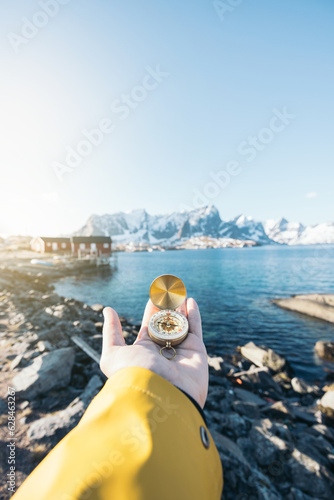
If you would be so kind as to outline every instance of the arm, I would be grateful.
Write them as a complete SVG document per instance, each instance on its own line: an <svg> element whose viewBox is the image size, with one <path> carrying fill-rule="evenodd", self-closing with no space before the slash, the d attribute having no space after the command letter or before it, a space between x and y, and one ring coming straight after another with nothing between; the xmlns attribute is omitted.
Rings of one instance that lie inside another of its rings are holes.
<svg viewBox="0 0 334 500"><path fill-rule="evenodd" d="M188 337L177 350L181 370L159 355L159 348L148 337L146 325L154 307L149 303L145 312L142 327L134 346L125 346L117 315L110 307L105 310L105 320L101 368L109 378L104 387L91 403L80 422L52 451L33 472L14 496L14 499L81 500L87 499L108 500L112 498L130 500L197 499L220 500L222 486L222 471L218 453L199 411L175 384L204 406L207 388L196 390L196 384L203 380L205 351L204 344L201 352L196 351L191 336L188 352L186 344ZM192 320L199 313L194 301L189 302L188 319L192 330ZM196 370L200 372L203 362L203 376L196 377Z"/></svg>

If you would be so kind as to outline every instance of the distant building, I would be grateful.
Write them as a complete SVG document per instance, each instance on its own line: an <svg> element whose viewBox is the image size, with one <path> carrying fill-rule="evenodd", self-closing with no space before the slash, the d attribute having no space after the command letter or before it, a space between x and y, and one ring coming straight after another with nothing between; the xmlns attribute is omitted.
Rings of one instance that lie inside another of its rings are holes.
<svg viewBox="0 0 334 500"><path fill-rule="evenodd" d="M58 238L46 237L37 237L30 241L32 250L42 253L57 253L70 254L80 258L89 255L98 257L103 256L108 257L111 253L111 238L104 236L93 236L89 237L79 236L74 236L69 238L63 237Z"/></svg>
<svg viewBox="0 0 334 500"><path fill-rule="evenodd" d="M81 257L85 255L107 256L111 254L111 238L108 236L95 236L87 237L79 236L71 237L71 247L72 255L76 256Z"/></svg>
<svg viewBox="0 0 334 500"><path fill-rule="evenodd" d="M37 252L44 253L50 252L53 253L55 252L60 253L71 253L71 239L64 237L55 238L51 237L37 237L31 240L31 249Z"/></svg>

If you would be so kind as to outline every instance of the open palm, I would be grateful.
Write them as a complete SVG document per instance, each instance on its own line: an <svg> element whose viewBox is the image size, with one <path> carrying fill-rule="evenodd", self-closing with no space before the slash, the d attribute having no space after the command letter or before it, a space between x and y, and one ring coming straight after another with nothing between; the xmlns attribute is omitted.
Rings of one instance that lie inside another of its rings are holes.
<svg viewBox="0 0 334 500"><path fill-rule="evenodd" d="M203 409L207 397L208 387L208 369L206 348L203 342L200 312L194 299L188 298L178 310L188 318L189 326L189 333L187 337L180 345L176 346L176 358L169 360L160 355L160 346L152 341L148 333L148 325L150 317L158 310L149 299L146 306L140 331L133 345L126 345L123 337L121 325L116 311L109 307L104 309L103 344L100 365L102 371L108 377L120 369L127 367L140 367L148 369L158 374L193 397Z"/></svg>

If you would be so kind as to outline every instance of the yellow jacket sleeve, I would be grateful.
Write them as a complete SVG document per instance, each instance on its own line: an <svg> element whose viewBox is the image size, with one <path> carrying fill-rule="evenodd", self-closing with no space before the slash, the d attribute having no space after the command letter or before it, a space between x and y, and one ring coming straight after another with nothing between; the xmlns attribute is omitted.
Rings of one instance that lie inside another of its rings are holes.
<svg viewBox="0 0 334 500"><path fill-rule="evenodd" d="M112 376L91 403L79 423L49 454L29 476L12 498L16 500L185 500L220 500L222 491L222 469L219 455L212 438L199 412L188 398L172 384L160 376L145 368L130 367L121 369Z"/></svg>

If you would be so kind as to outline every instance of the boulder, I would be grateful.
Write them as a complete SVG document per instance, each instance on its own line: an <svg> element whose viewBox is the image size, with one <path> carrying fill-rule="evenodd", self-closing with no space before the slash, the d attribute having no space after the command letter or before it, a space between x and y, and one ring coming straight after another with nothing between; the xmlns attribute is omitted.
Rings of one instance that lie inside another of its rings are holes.
<svg viewBox="0 0 334 500"><path fill-rule="evenodd" d="M260 406L264 406L268 403L265 401L255 394L249 391L239 388L235 388L234 391L237 398L246 403L250 403L262 407Z"/></svg>
<svg viewBox="0 0 334 500"><path fill-rule="evenodd" d="M230 437L239 438L237 437L245 436L250 427L250 425L248 421L235 412L230 412L219 416L221 417L219 421L222 425L222 432Z"/></svg>
<svg viewBox="0 0 334 500"><path fill-rule="evenodd" d="M285 299L276 299L271 301L281 308L297 312L329 322L334 323L334 307L326 303L321 303L320 301L305 299L307 298L297 298L298 296L294 297Z"/></svg>
<svg viewBox="0 0 334 500"><path fill-rule="evenodd" d="M91 401L99 391L103 385L103 383L98 375L94 375L90 380L81 395L72 401L68 407L64 410L59 411L54 414L39 419L31 424L28 431L28 437L32 440L42 440L50 437L56 434L58 438L62 438L70 430L77 424Z"/></svg>
<svg viewBox="0 0 334 500"><path fill-rule="evenodd" d="M257 366L260 367L266 366L276 372L278 372L284 369L286 365L286 361L283 357L279 355L273 350L266 347L260 347L256 346L253 342L250 342L245 345L240 347L240 351L242 355Z"/></svg>
<svg viewBox="0 0 334 500"><path fill-rule="evenodd" d="M65 318L66 316L70 317L70 313L69 309L66 304L60 304L51 306L45 308L45 313L46 313L57 318Z"/></svg>
<svg viewBox="0 0 334 500"><path fill-rule="evenodd" d="M93 304L91 307L92 310L99 313L103 311L104 307L102 304L96 303L97 304Z"/></svg>
<svg viewBox="0 0 334 500"><path fill-rule="evenodd" d="M311 407L299 406L294 406L294 412L295 418L301 420L301 421L312 425L318 423L317 417L316 416L316 412L315 408Z"/></svg>
<svg viewBox="0 0 334 500"><path fill-rule="evenodd" d="M303 380L297 377L295 377L291 379L291 385L294 391L300 394L304 394L316 392L316 388L308 384Z"/></svg>
<svg viewBox="0 0 334 500"><path fill-rule="evenodd" d="M278 373L277 373L273 376L273 380L286 390L290 390L291 388L291 378L287 372L286 371L282 371Z"/></svg>
<svg viewBox="0 0 334 500"><path fill-rule="evenodd" d="M323 359L329 361L334 361L334 342L318 341L317 341L315 345L315 351L318 356Z"/></svg>
<svg viewBox="0 0 334 500"><path fill-rule="evenodd" d="M320 400L319 405L321 410L329 417L333 419L334 419L334 391L327 391L324 395Z"/></svg>
<svg viewBox="0 0 334 500"><path fill-rule="evenodd" d="M306 454L295 448L292 453L290 458L287 463L289 467L292 482L295 487L317 499L324 499L329 500L333 498L332 494L334 486L333 477L331 473L323 466Z"/></svg>
<svg viewBox="0 0 334 500"><path fill-rule="evenodd" d="M269 466L278 461L282 455L286 456L286 454L290 452L292 448L292 440L287 428L284 427L284 431L283 433L281 427L275 425L268 419L255 420L249 435L249 439L252 441L254 457L257 463L262 467Z"/></svg>
<svg viewBox="0 0 334 500"><path fill-rule="evenodd" d="M295 488L291 488L290 492L286 498L286 500L314 500L314 497L311 497L305 493L304 493L300 490Z"/></svg>
<svg viewBox="0 0 334 500"><path fill-rule="evenodd" d="M326 425L322 424L315 424L307 431L316 435L321 435L333 443L334 443L334 434Z"/></svg>
<svg viewBox="0 0 334 500"><path fill-rule="evenodd" d="M23 354L18 354L13 360L10 365L10 371L12 371L19 366L22 360L23 356Z"/></svg>
<svg viewBox="0 0 334 500"><path fill-rule="evenodd" d="M245 416L252 419L258 418L260 417L260 413L259 406L253 403L249 403L241 401L235 400L232 404L233 409L241 415Z"/></svg>
<svg viewBox="0 0 334 500"><path fill-rule="evenodd" d="M275 418L282 418L287 419L285 418L295 419L295 412L293 408L288 402L282 401L277 401L270 406L263 409L262 411L268 415Z"/></svg>
<svg viewBox="0 0 334 500"><path fill-rule="evenodd" d="M51 351L53 350L53 347L49 341L45 340L46 341L41 340L37 342L37 347L40 352Z"/></svg>
<svg viewBox="0 0 334 500"><path fill-rule="evenodd" d="M224 362L223 358L221 357L216 356L212 357L208 355L207 354L207 359L209 367L211 367L215 369L216 371L220 371L222 369L221 366Z"/></svg>
<svg viewBox="0 0 334 500"><path fill-rule="evenodd" d="M218 449L221 449L225 453L227 452L234 456L237 460L248 467L249 465L242 452L238 445L233 441L227 437L213 430L212 429L211 434Z"/></svg>
<svg viewBox="0 0 334 500"><path fill-rule="evenodd" d="M278 397L282 394L282 390L280 386L273 378L269 372L269 369L266 367L260 370L256 368L252 364L248 371L242 375L240 375L240 379L244 382L250 387L252 387L257 391L261 391L268 390L277 394L274 395Z"/></svg>
<svg viewBox="0 0 334 500"><path fill-rule="evenodd" d="M65 387L69 384L71 377L71 373L75 358L75 352L73 348L64 348L54 350L49 353L44 353L36 357L30 365L23 369L14 377L12 382L18 396L29 400L34 398L39 395L54 389Z"/></svg>
<svg viewBox="0 0 334 500"><path fill-rule="evenodd" d="M42 341L43 340L47 340L51 342L51 344L57 343L65 338L66 338L66 332L70 330L68 326L66 324L66 327L62 325L56 325L58 326L53 326L46 329L38 332L38 339Z"/></svg>
<svg viewBox="0 0 334 500"><path fill-rule="evenodd" d="M96 322L94 323L96 330L100 333L102 333L103 327L103 322Z"/></svg>

